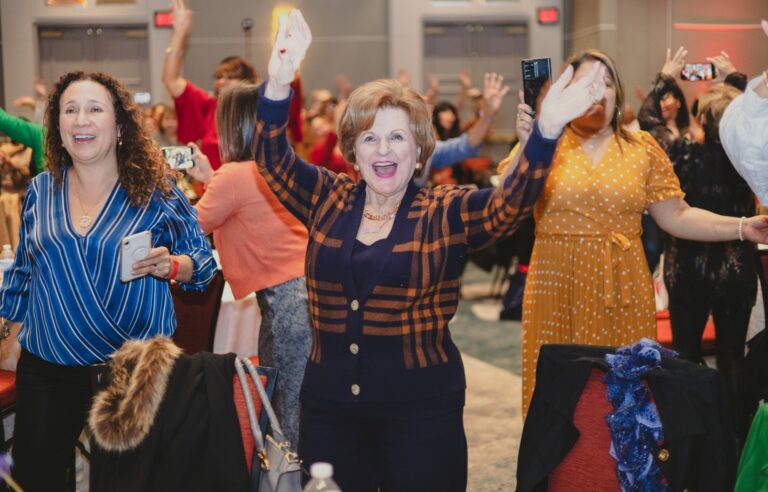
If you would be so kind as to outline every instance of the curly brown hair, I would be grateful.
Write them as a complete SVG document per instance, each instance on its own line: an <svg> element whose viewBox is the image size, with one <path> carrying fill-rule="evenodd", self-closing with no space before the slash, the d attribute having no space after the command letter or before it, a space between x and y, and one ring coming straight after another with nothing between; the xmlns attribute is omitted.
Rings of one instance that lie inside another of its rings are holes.
<svg viewBox="0 0 768 492"><path fill-rule="evenodd" d="M60 99L65 90L74 82L88 80L95 82L106 88L111 95L115 114L116 125L120 130L120 141L116 148L119 179L122 187L127 191L132 207L146 206L156 188L166 198L171 197L176 175L170 168L151 138L144 130L142 124L143 117L140 109L134 102L128 90L116 78L104 73L75 71L63 75L56 84L50 95L45 116L45 125L48 129L45 139L45 157L48 167L56 182L62 183L64 169L72 166L71 155L64 149L59 126L60 108Z"/></svg>

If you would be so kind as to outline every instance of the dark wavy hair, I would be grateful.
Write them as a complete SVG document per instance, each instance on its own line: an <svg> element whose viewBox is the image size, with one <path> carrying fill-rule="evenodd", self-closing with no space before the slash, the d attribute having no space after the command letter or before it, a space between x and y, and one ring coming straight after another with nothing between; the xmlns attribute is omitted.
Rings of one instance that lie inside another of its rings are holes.
<svg viewBox="0 0 768 492"><path fill-rule="evenodd" d="M661 115L661 101L667 94L671 94L680 104L675 120L676 125L680 134L683 135L688 129L690 125L690 118L686 99L684 93L674 79L669 79L661 78L659 81L660 86L655 93L658 97L654 98L654 104L658 115Z"/></svg>
<svg viewBox="0 0 768 492"><path fill-rule="evenodd" d="M75 71L63 75L55 85L50 95L45 116L45 124L48 130L45 139L45 155L47 166L57 183L61 184L63 180L63 170L73 165L71 157L63 146L60 130L60 101L63 93L74 82L90 80L104 86L112 97L116 126L120 131L120 140L116 146L117 162L120 184L127 192L132 206L139 207L146 205L156 189L166 198L171 197L176 175L169 167L151 138L143 129L141 109L134 103L128 90L112 76L104 73Z"/></svg>
<svg viewBox="0 0 768 492"><path fill-rule="evenodd" d="M443 101L436 104L432 112L432 123L438 135L439 140L443 141L460 136L461 132L460 127L458 111L456 107L450 102ZM439 119L439 114L445 111L451 111L454 116L454 122L451 128L449 130L441 126Z"/></svg>

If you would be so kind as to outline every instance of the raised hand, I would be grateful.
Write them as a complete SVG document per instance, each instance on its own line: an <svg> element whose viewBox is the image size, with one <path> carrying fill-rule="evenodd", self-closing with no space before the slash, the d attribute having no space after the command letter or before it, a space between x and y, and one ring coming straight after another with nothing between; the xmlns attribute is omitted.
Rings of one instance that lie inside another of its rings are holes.
<svg viewBox="0 0 768 492"><path fill-rule="evenodd" d="M685 57L688 52L682 45L676 52L674 56L671 56L671 48L667 49L665 62L661 70L661 73L675 78L679 77L685 63Z"/></svg>
<svg viewBox="0 0 768 492"><path fill-rule="evenodd" d="M206 155L202 153L198 146L193 142L186 144L193 149L192 161L194 161L195 165L187 170L187 174L188 174L198 181L207 184L212 178L214 172L209 160Z"/></svg>
<svg viewBox="0 0 768 492"><path fill-rule="evenodd" d="M264 94L270 99L276 100L285 99L290 93L290 84L293 80L301 62L304 58L307 50L311 43L312 37L310 29L299 10L295 9L290 12L290 17L280 15L278 30L268 67L269 80Z"/></svg>
<svg viewBox="0 0 768 492"><path fill-rule="evenodd" d="M183 0L171 0L171 6L173 22L173 31L185 35L189 33L191 29L194 12L188 8Z"/></svg>
<svg viewBox="0 0 768 492"><path fill-rule="evenodd" d="M533 108L526 104L524 98L524 92L522 89L518 91L519 103L517 107L516 128L516 132L520 146L520 148L524 148L529 138L533 128Z"/></svg>
<svg viewBox="0 0 768 492"><path fill-rule="evenodd" d="M707 60L708 61L715 65L717 72L719 78L724 78L731 73L736 71L735 67L730 60L729 55L725 52L721 50L721 54L714 57L708 57Z"/></svg>
<svg viewBox="0 0 768 492"><path fill-rule="evenodd" d="M497 113L501 106L505 95L509 92L510 88L509 86L503 85L504 77L496 73L485 73L483 97L485 104L485 111L488 115L493 116Z"/></svg>
<svg viewBox="0 0 768 492"><path fill-rule="evenodd" d="M538 124L542 135L547 138L557 138L566 124L585 113L592 106L603 99L606 88L606 68L601 62L595 62L589 72L577 80L572 81L574 70L570 64L558 79L550 88L542 102Z"/></svg>

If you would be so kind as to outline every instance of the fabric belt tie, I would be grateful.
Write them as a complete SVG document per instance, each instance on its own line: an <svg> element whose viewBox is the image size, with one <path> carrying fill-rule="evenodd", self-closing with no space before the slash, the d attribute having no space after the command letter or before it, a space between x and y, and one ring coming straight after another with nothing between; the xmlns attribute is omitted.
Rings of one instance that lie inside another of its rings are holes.
<svg viewBox="0 0 768 492"><path fill-rule="evenodd" d="M629 277L629 271L624 267L623 252L628 251L631 245L630 239L625 235L620 233L612 232L605 240L604 261L604 299L606 307L616 307L616 298L614 277L613 273L614 267L618 268L618 273L619 293L622 307L630 304L631 296ZM614 254L614 248L618 249L617 254Z"/></svg>

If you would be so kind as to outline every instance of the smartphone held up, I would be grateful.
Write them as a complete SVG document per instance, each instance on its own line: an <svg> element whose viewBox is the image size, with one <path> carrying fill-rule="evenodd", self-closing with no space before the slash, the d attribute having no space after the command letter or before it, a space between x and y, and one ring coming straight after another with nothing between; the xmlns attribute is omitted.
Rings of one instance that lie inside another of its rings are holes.
<svg viewBox="0 0 768 492"><path fill-rule="evenodd" d="M682 80L693 81L705 81L712 80L717 77L716 67L713 63L705 62L707 63L687 63L684 65L680 75Z"/></svg>
<svg viewBox="0 0 768 492"><path fill-rule="evenodd" d="M541 92L551 81L551 62L550 58L541 58L537 59L525 59L521 61L524 98L525 103L535 110L536 106L536 102Z"/></svg>
<svg viewBox="0 0 768 492"><path fill-rule="evenodd" d="M171 169L180 170L189 169L194 167L193 150L190 146L169 146L161 148L163 155Z"/></svg>

